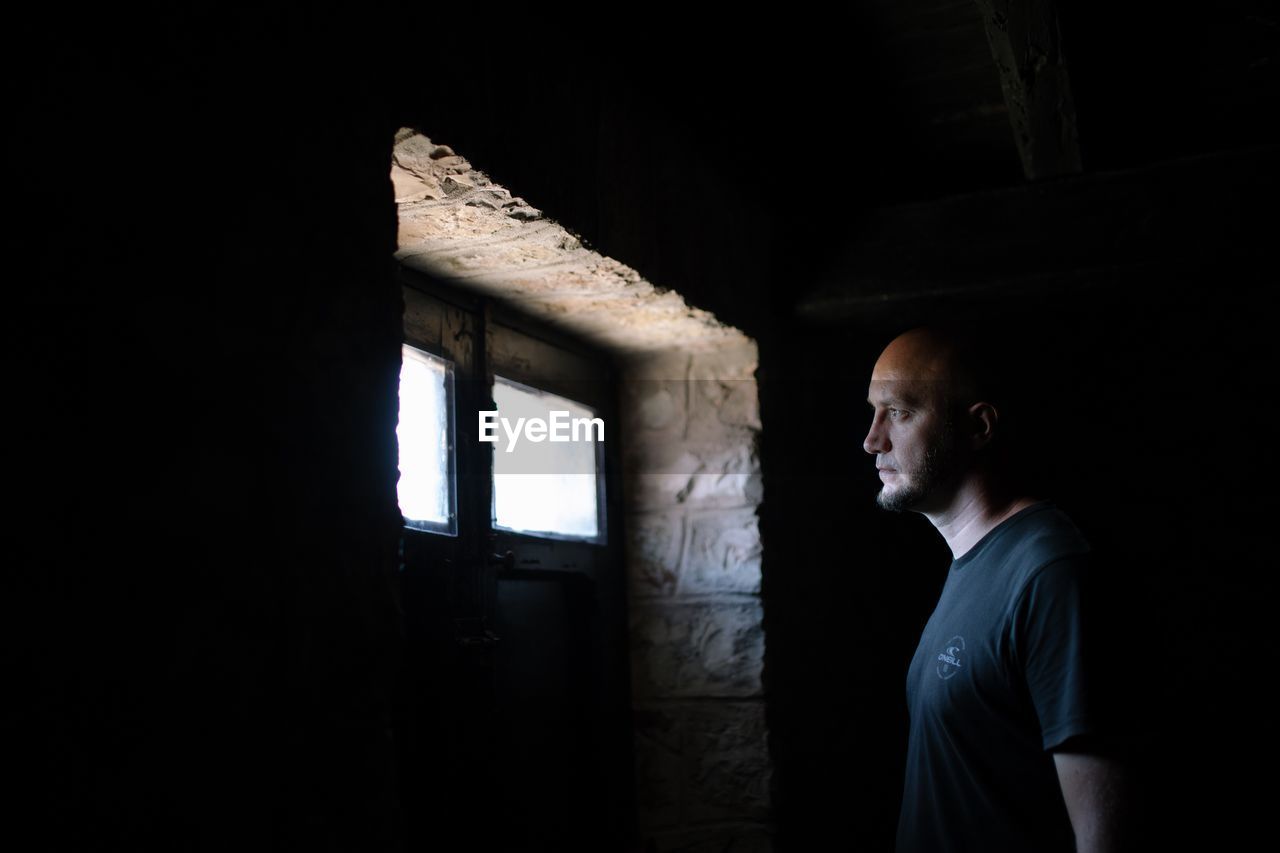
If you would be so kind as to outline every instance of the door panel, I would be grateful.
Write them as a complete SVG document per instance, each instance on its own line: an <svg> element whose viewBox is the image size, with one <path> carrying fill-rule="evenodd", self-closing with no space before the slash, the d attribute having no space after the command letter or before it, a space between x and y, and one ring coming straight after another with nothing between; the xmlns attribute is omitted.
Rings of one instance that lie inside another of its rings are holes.
<svg viewBox="0 0 1280 853"><path fill-rule="evenodd" d="M479 298L457 293L405 270L405 342L455 361L457 536L405 529L400 584L407 642L396 731L400 748L402 805L409 848L514 852L612 850L632 826L632 779L625 615L616 512L609 511L618 491L613 388L608 358L578 344ZM598 507L601 535L594 541L576 541L493 529L493 445L479 441L478 412L492 409L494 373L587 404L606 419L605 443L599 448Z"/></svg>

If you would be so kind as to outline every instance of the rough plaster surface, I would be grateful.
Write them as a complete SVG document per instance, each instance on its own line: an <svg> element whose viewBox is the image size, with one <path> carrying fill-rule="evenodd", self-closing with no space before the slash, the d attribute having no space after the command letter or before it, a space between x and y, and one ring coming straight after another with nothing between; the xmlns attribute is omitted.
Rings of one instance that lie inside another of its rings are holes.
<svg viewBox="0 0 1280 853"><path fill-rule="evenodd" d="M759 602L735 601L665 603L639 602L631 607L633 697L638 700L665 698L741 698L761 695L760 677L763 662L764 642Z"/></svg>
<svg viewBox="0 0 1280 853"><path fill-rule="evenodd" d="M729 508L758 505L762 497L758 443L761 428L755 377L756 350L753 342L708 351L683 352L669 349L660 355L629 360L620 398L624 432L632 439L623 450L624 475L628 483L627 507L636 512L658 511L672 506Z"/></svg>
<svg viewBox="0 0 1280 853"><path fill-rule="evenodd" d="M512 302L535 317L550 320L579 335L621 353L642 354L662 350L676 344L687 351L748 344L750 340L740 332L717 321L711 313L690 307L679 294L653 286L631 267L584 247L578 238L525 201L495 183L447 146L436 144L422 134L406 129L397 134L392 169L399 219L397 258L405 264Z"/></svg>
<svg viewBox="0 0 1280 853"><path fill-rule="evenodd" d="M762 553L757 511L763 496L758 450L760 434L755 346L751 344L690 352L675 349L630 361L620 403L627 443L623 453L627 492L627 561L639 819L649 850L688 853L772 850L768 791L771 767L767 750L761 679L765 641L760 590Z"/></svg>
<svg viewBox="0 0 1280 853"><path fill-rule="evenodd" d="M657 833L691 825L724 829L720 824L766 820L769 812L768 790L771 772L765 751L765 726L762 702L735 702L707 703L685 702L640 705L636 712L636 751L642 820ZM670 845L684 834L675 831L662 849L679 849ZM712 837L704 830L701 834L703 842ZM744 826L739 824L733 831L741 832Z"/></svg>

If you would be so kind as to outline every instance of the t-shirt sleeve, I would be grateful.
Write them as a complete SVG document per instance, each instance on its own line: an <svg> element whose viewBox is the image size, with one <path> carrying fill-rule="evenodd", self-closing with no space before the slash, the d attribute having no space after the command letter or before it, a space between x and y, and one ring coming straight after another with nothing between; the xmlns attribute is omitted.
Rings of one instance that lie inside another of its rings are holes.
<svg viewBox="0 0 1280 853"><path fill-rule="evenodd" d="M1086 554L1058 559L1038 569L1026 584L1015 605L1011 629L1011 645L1014 660L1020 670L1040 724L1043 749L1050 750L1077 735L1094 734L1097 726L1095 665L1090 618L1089 560Z"/></svg>

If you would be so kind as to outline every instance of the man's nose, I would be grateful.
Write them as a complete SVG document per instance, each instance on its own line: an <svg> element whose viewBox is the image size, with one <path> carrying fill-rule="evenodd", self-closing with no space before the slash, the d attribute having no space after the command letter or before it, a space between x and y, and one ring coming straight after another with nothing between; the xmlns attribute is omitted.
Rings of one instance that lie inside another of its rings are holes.
<svg viewBox="0 0 1280 853"><path fill-rule="evenodd" d="M882 420L876 416L873 420L863 444L864 451L874 455L886 452L890 449L889 444Z"/></svg>

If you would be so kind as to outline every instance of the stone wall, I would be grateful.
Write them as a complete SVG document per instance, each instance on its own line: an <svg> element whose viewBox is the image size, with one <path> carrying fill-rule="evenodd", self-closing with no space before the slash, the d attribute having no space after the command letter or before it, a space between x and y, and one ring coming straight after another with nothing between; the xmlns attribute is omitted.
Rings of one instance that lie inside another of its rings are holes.
<svg viewBox="0 0 1280 853"><path fill-rule="evenodd" d="M756 346L749 343L705 352L670 352L632 361L624 379L621 415L625 429L624 470L627 492L628 574L639 823L650 851L769 850L770 846L769 764L761 676L764 657L763 615L760 596L761 548L756 512L762 496L757 450L760 426L755 378Z"/></svg>

